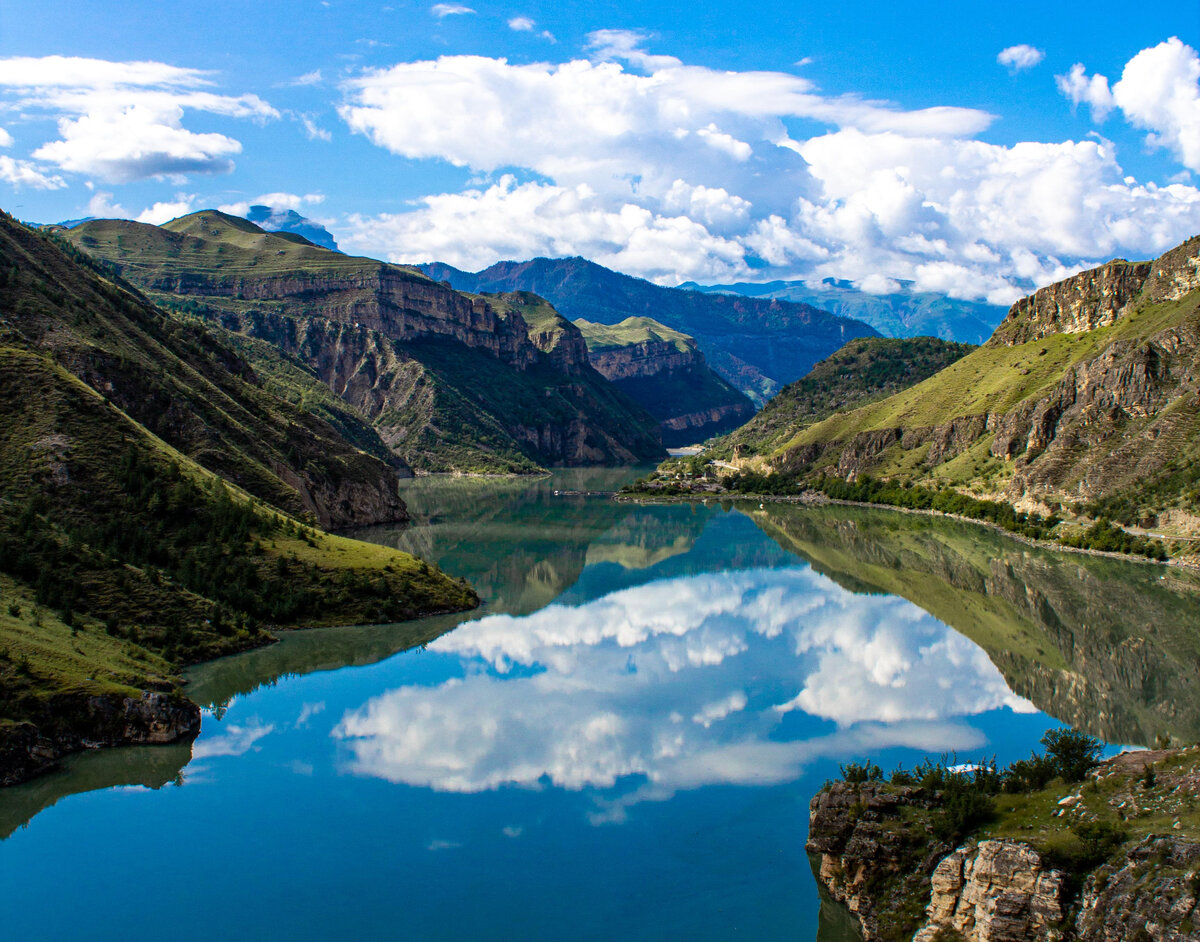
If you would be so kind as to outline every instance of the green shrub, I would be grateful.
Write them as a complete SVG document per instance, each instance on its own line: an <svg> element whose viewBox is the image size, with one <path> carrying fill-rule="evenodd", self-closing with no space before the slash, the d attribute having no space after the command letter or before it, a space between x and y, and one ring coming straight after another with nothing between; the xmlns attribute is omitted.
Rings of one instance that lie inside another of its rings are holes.
<svg viewBox="0 0 1200 942"><path fill-rule="evenodd" d="M1056 774L1068 783L1080 782L1097 765L1102 746L1098 740L1074 729L1057 729L1048 731L1043 737L1041 741L1054 765Z"/></svg>

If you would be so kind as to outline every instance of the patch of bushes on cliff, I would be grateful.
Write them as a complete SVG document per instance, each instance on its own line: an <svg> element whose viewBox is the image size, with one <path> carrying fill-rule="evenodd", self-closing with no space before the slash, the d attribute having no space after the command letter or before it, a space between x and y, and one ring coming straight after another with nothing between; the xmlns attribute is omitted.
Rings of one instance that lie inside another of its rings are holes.
<svg viewBox="0 0 1200 942"><path fill-rule="evenodd" d="M1200 509L1200 465L1189 456L1185 455L1178 458L1159 472L1138 483L1135 487L1086 503L1083 509L1090 517L1115 521L1123 525L1150 528L1158 525L1158 518L1153 508L1168 507L1177 502L1183 507L1194 512Z"/></svg>
<svg viewBox="0 0 1200 942"><path fill-rule="evenodd" d="M931 510L993 523L1008 531L1033 539L1048 539L1061 521L1055 516L1045 517L1038 513L1017 511L1008 503L974 498L947 487L937 490L925 487L875 479L869 475L863 475L853 482L836 477L823 476L811 482L810 487L833 499L869 503L876 503L912 509Z"/></svg>
<svg viewBox="0 0 1200 942"><path fill-rule="evenodd" d="M887 776L880 766L869 761L848 763L840 767L842 780L851 785L886 781L895 786L916 787L939 798L930 823L934 837L951 843L958 842L995 817L995 797L1003 792L1012 793L1040 791L1056 778L1070 784L1080 782L1098 763L1101 745L1096 739L1074 729L1055 729L1047 732L1040 741L1047 751L1042 754L1033 753L1028 760L1018 760L1002 770L992 759L969 765L959 765L953 757L943 756L937 762L926 758L911 771L900 767ZM1085 846L1078 852L1088 859L1100 850L1104 835L1090 833L1079 837Z"/></svg>

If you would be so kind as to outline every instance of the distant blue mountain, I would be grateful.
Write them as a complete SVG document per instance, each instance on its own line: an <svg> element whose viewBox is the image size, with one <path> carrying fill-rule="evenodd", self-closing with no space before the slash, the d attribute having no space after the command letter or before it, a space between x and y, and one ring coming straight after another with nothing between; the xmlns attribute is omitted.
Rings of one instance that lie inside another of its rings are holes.
<svg viewBox="0 0 1200 942"><path fill-rule="evenodd" d="M326 228L291 209L276 210L264 205L252 205L244 217L267 231L277 231L298 234L316 245L338 252L340 251L332 235Z"/></svg>
<svg viewBox="0 0 1200 942"><path fill-rule="evenodd" d="M826 279L816 285L798 281L776 281L759 284L744 283L704 286L689 282L679 287L708 293L729 294L758 298L771 298L809 304L841 316L865 322L887 336L902 338L920 336L932 336L947 340L977 344L985 342L1006 314L1006 308L983 303L957 300L931 292L916 292L903 283L899 292L875 296L856 289L849 282Z"/></svg>

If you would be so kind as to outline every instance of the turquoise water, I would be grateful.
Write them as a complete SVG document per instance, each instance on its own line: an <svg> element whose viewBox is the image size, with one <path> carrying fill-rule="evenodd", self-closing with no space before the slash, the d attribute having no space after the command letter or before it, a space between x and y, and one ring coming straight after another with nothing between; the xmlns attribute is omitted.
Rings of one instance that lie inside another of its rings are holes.
<svg viewBox="0 0 1200 942"><path fill-rule="evenodd" d="M364 530L365 537L421 552L480 587L488 603L476 613L403 625L294 633L270 648L202 667L192 674L190 693L206 707L202 733L192 747L136 748L82 756L52 776L0 794L0 935L7 939L545 939L813 939L819 902L804 847L809 799L842 762L869 757L887 767L935 754L1021 758L1062 718L1119 742L1188 733L1196 724L1194 676L1195 583L1154 569L1032 551L977 528L844 508L821 511L752 505L629 506L576 491L611 489L629 474L571 472L537 482L416 480L405 494L418 519L409 530ZM1124 591L1145 600L1147 626L1101 614ZM1117 664L1111 674L1090 668L1084 635ZM1118 664L1125 643L1139 651L1141 678Z"/></svg>

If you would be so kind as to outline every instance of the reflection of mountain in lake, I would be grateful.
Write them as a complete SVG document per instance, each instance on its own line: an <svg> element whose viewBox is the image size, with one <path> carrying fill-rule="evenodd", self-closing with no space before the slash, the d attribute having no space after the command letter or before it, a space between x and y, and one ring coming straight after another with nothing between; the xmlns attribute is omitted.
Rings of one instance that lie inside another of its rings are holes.
<svg viewBox="0 0 1200 942"><path fill-rule="evenodd" d="M158 789L168 784L179 783L181 771L192 757L192 745L187 742L167 745L110 748L74 755L63 761L59 770L21 785L4 789L3 799L0 803L0 840L4 840L42 811L68 796L109 787L136 786Z"/></svg>
<svg viewBox="0 0 1200 942"><path fill-rule="evenodd" d="M406 527L375 527L355 532L360 538L412 552L436 563L453 575L465 577L481 595L489 611L523 614L542 609L576 581L586 564L610 560L632 569L644 568L677 553L685 553L703 527L707 514L696 515L690 508L634 508L586 494L608 494L631 479L630 469L588 469L559 472L539 479L426 478L406 483L403 493L415 523Z"/></svg>
<svg viewBox="0 0 1200 942"><path fill-rule="evenodd" d="M773 504L747 511L767 534L849 589L902 595L984 647L1015 691L1049 713L1109 742L1149 744L1162 733L1190 743L1200 736L1200 580L1176 569L1053 552L1025 545L981 527L922 516L850 507L802 508Z"/></svg>

